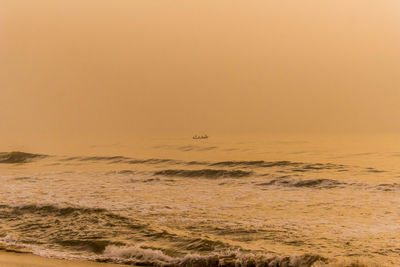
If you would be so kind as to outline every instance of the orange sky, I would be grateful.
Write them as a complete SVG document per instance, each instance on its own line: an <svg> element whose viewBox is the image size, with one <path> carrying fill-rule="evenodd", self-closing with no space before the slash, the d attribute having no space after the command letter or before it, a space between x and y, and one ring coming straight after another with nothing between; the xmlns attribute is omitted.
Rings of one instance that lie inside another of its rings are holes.
<svg viewBox="0 0 400 267"><path fill-rule="evenodd" d="M323 0L282 1L188 0L107 0L0 0L0 138L4 142L36 142L45 138L62 138L66 136L94 138L100 137L109 138L139 134L164 133L199 133L278 132L292 133L315 132L400 132L400 0L388 0Z"/></svg>

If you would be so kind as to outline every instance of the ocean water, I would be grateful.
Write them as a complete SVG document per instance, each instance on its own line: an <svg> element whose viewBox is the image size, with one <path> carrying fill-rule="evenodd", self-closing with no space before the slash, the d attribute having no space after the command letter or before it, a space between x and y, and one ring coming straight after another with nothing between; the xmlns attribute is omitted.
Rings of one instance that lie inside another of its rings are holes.
<svg viewBox="0 0 400 267"><path fill-rule="evenodd" d="M193 140L189 137L166 137L139 139L129 144L92 145L73 153L43 153L39 151L17 152L4 152L0 154L0 245L3 249L27 251L41 256L69 259L78 259L148 266L323 266L348 265L357 262L372 266L400 266L400 143L397 136L261 136L244 135L232 137L213 136L205 140Z"/></svg>

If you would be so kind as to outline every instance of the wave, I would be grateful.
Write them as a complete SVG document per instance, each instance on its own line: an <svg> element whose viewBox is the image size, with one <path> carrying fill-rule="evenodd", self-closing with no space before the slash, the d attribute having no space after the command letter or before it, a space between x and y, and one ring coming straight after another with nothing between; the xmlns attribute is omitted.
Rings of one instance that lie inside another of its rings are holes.
<svg viewBox="0 0 400 267"><path fill-rule="evenodd" d="M101 253L105 251L106 247L111 245L114 244L123 244L116 242L112 242L108 240L95 240L97 239L89 240L84 240L72 239L70 240L54 240L54 244L55 243L62 246L62 247L71 248L75 250L83 251L81 250L97 253Z"/></svg>
<svg viewBox="0 0 400 267"><path fill-rule="evenodd" d="M168 262L172 262L173 258L164 254L161 250L157 250L148 248L143 248L139 246L133 247L124 246L126 247L120 247L113 245L111 245L106 247L103 253L103 257L99 257L96 261L108 262L112 262L128 264L135 264L145 266L161 266Z"/></svg>
<svg viewBox="0 0 400 267"><path fill-rule="evenodd" d="M201 146L185 145L187 146L182 146L178 147L178 150L186 152L191 151L208 151L217 149L217 147L215 146L204 146L206 147Z"/></svg>
<svg viewBox="0 0 400 267"><path fill-rule="evenodd" d="M18 214L19 213L38 213L55 214L63 216L67 216L77 212L82 213L102 213L107 212L107 210L99 208L93 208L71 207L60 207L52 205L38 205L30 204L32 205L12 206L4 205L0 205L0 209L4 209L4 208L8 209L12 209L14 213Z"/></svg>
<svg viewBox="0 0 400 267"><path fill-rule="evenodd" d="M115 240L115 236L119 236L124 233L131 233L132 239L137 235L142 236L143 231L150 231L145 223L143 224L132 218L125 217L107 210L103 209L79 207L59 207L51 205L28 205L16 206L0 205L0 220L3 225L7 226L8 232L0 231L0 243L9 246L26 249L32 252L33 250L54 249L64 251L69 251L98 254L103 252L106 247L110 245L126 245L120 240ZM19 238L11 238L3 236L9 234Z"/></svg>
<svg viewBox="0 0 400 267"><path fill-rule="evenodd" d="M109 228L116 225L130 229L140 229L145 226L129 218L109 211L105 209L99 208L74 207L68 206L64 207L52 205L36 205L32 204L30 205L13 206L5 205L0 205L0 219L6 220L15 226L15 230L21 229L21 231L34 230L41 231L50 228L59 229L62 235L62 231L63 223L65 227L75 227L81 225L99 227ZM29 224L23 224L24 220L28 220ZM21 223L16 224L14 223L18 221ZM73 221L68 221L71 217ZM34 220L34 223L29 222Z"/></svg>
<svg viewBox="0 0 400 267"><path fill-rule="evenodd" d="M136 159L123 156L89 156L85 157L68 157L61 160L64 161L91 161L95 162L98 161L102 162L107 161L111 163L117 163L136 164L155 164L168 163L172 163L174 164L185 163L180 161L171 159L160 159L156 158L146 159ZM192 164L194 163L189 163Z"/></svg>
<svg viewBox="0 0 400 267"><path fill-rule="evenodd" d="M14 251L32 252L41 256L70 258L81 257L80 259L93 260L101 262L119 263L140 266L158 266L162 267L197 266L220 266L224 267L239 266L245 267L256 266L315 266L314 263L321 263L320 267L329 260L322 256L313 254L282 256L246 251L220 241L206 238L195 238L153 229L148 225L134 225L132 220L103 209L97 209L78 207L58 207L50 205L43 206L37 205L11 206L1 205L0 210L0 219L9 218L9 222L1 221L20 239L10 236L0 237L0 249L7 249ZM153 244L163 244L164 248L149 246L142 242ZM117 241L115 237L122 235L125 237Z"/></svg>
<svg viewBox="0 0 400 267"><path fill-rule="evenodd" d="M16 163L25 163L29 162L34 159L46 157L46 155L35 154L23 152L15 151L13 152L0 152L0 163L11 163L9 164Z"/></svg>
<svg viewBox="0 0 400 267"><path fill-rule="evenodd" d="M146 266L181 267L197 266L220 267L230 267L235 266L239 267L262 266L288 266L293 267L310 266L317 262L326 263L327 259L319 255L306 254L299 256L295 255L291 256L282 256L248 253L237 250L229 250L213 252L207 255L189 254L179 258L172 257L165 254L162 250L137 246L133 247L120 247L113 245L105 247L104 253L96 261L119 263Z"/></svg>
<svg viewBox="0 0 400 267"><path fill-rule="evenodd" d="M328 163L309 163L289 161L266 161L262 160L246 161L221 161L217 162L205 161L188 161L173 159L158 158L140 159L131 158L123 156L92 156L90 157L72 157L61 159L61 161L70 161L107 162L111 164L116 163L131 164L135 165L144 164L154 165L161 164L174 165L191 166L195 165L211 167L224 167L231 168L238 167L254 169L259 168L270 168L279 167L287 169L294 172L307 172L329 170L334 170L340 172L349 171L345 165ZM370 167L369 172L379 172L371 168ZM204 176L202 175L195 175L196 176Z"/></svg>
<svg viewBox="0 0 400 267"><path fill-rule="evenodd" d="M276 161L272 162L264 161L224 161L220 162L217 162L208 164L211 166L225 166L229 167L240 166L246 166L265 167L284 166L298 166L300 163L288 161Z"/></svg>
<svg viewBox="0 0 400 267"><path fill-rule="evenodd" d="M189 239L181 243L180 242L180 246L185 248L186 250L195 251L212 251L220 249L229 247L229 245L220 241L203 238L196 238L192 239Z"/></svg>
<svg viewBox="0 0 400 267"><path fill-rule="evenodd" d="M156 159L152 158L154 159L146 159L142 160L136 159L132 159L126 162L126 163L133 164L156 164L167 163L171 163L175 164L180 163L180 161L169 159Z"/></svg>
<svg viewBox="0 0 400 267"><path fill-rule="evenodd" d="M224 161L212 163L208 164L211 166L219 166L234 167L238 166L249 167L260 167L264 168L273 167L290 167L299 168L293 170L304 171L316 170L333 169L344 169L344 165L328 163L308 163L288 161L265 161L259 160L261 161Z"/></svg>
<svg viewBox="0 0 400 267"><path fill-rule="evenodd" d="M396 183L391 183L393 184L380 184L376 186L377 191L378 190L385 191L395 191L400 190L400 184Z"/></svg>
<svg viewBox="0 0 400 267"><path fill-rule="evenodd" d="M386 171L382 170L379 170L374 168L368 167L370 168L366 168L366 171L372 173L382 173Z"/></svg>
<svg viewBox="0 0 400 267"><path fill-rule="evenodd" d="M88 157L71 157L65 158L61 161L76 161L74 160L83 161L113 161L114 163L118 163L129 159L129 158L122 156L90 156Z"/></svg>
<svg viewBox="0 0 400 267"><path fill-rule="evenodd" d="M168 170L163 170L155 172L154 174L157 175L167 176L184 177L192 178L193 177L218 178L234 178L247 177L253 174L254 173L250 171L234 170L210 169L191 170L177 169L166 169Z"/></svg>
<svg viewBox="0 0 400 267"><path fill-rule="evenodd" d="M147 240L151 242L167 242L178 251L212 251L218 249L231 247L230 246L217 240L213 240L206 238L183 236L163 230L155 229L146 223L142 223L137 220L114 213L104 209L77 207L59 207L51 205L28 205L16 206L0 205L0 221L10 229L17 236L24 237L16 242L23 246L27 244L44 245L50 245L73 251L84 251L99 254L103 252L108 245L126 245L122 242L131 242ZM2 240L0 230L0 243L10 244L10 239ZM124 235L128 239L116 240L114 237Z"/></svg>
<svg viewBox="0 0 400 267"><path fill-rule="evenodd" d="M354 259L350 258L336 259L329 259L317 254L310 254L283 256L268 254L244 252L237 250L230 250L214 252L206 255L192 254L188 254L182 257L174 257L166 255L161 249L139 246L130 246L108 245L101 254L88 256L72 254L65 252L60 252L47 249L42 250L36 247L30 252L43 257L57 258L71 260L83 260L140 266L175 267L200 267L204 266L211 267L311 267L315 266L324 267L364 267L393 266L388 264L382 264L366 259ZM0 250L8 252L21 253L31 253L25 249L12 246L0 246Z"/></svg>
<svg viewBox="0 0 400 267"><path fill-rule="evenodd" d="M300 188L298 187L311 188L324 188L328 189L337 187L345 185L345 183L337 181L338 180L328 179L323 178L315 179L297 180L288 178L284 178L282 179L274 179L267 182L257 184L257 185L262 186L269 186L271 185L289 187L295 187Z"/></svg>

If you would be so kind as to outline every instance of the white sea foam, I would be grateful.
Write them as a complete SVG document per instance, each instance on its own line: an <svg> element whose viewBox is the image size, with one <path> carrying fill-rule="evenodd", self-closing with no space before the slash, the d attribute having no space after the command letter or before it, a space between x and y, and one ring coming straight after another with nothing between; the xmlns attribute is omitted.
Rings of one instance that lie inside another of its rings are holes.
<svg viewBox="0 0 400 267"><path fill-rule="evenodd" d="M188 254L182 257L178 257L176 258L165 255L161 250L155 250L138 246L129 247L127 246L121 247L110 245L105 250L101 257L104 257L110 261L124 263L136 263L140 262L158 266L206 266L215 267L232 266L244 267L251 266L290 266L294 267L301 266L316 266L327 262L326 259L318 255L311 255L307 254L299 256L298 255L286 256L278 256L270 254L257 254L245 252L238 250L225 250L217 252L213 252L205 255L196 254Z"/></svg>
<svg viewBox="0 0 400 267"><path fill-rule="evenodd" d="M172 262L173 258L164 254L161 250L155 250L147 248L143 248L139 246L126 246L120 247L113 245L108 245L105 249L102 255L106 257L121 259L133 259L149 261L153 261Z"/></svg>

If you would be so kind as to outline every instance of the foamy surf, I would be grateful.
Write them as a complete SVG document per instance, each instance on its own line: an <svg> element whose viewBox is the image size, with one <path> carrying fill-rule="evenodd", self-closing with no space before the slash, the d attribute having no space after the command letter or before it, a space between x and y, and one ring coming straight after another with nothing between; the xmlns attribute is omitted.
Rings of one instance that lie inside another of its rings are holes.
<svg viewBox="0 0 400 267"><path fill-rule="evenodd" d="M378 166L366 166L329 162L310 162L298 160L202 160L186 158L109 156L44 156L40 154L20 152L1 153L2 180L0 206L0 243L3 250L26 252L46 257L151 266L342 266L350 266L354 263L365 263L369 266L380 265L396 266L399 253L396 243L387 240L398 240L396 204L399 186L394 173ZM375 218L380 218L380 224L376 223ZM224 148L216 147L213 151Z"/></svg>

